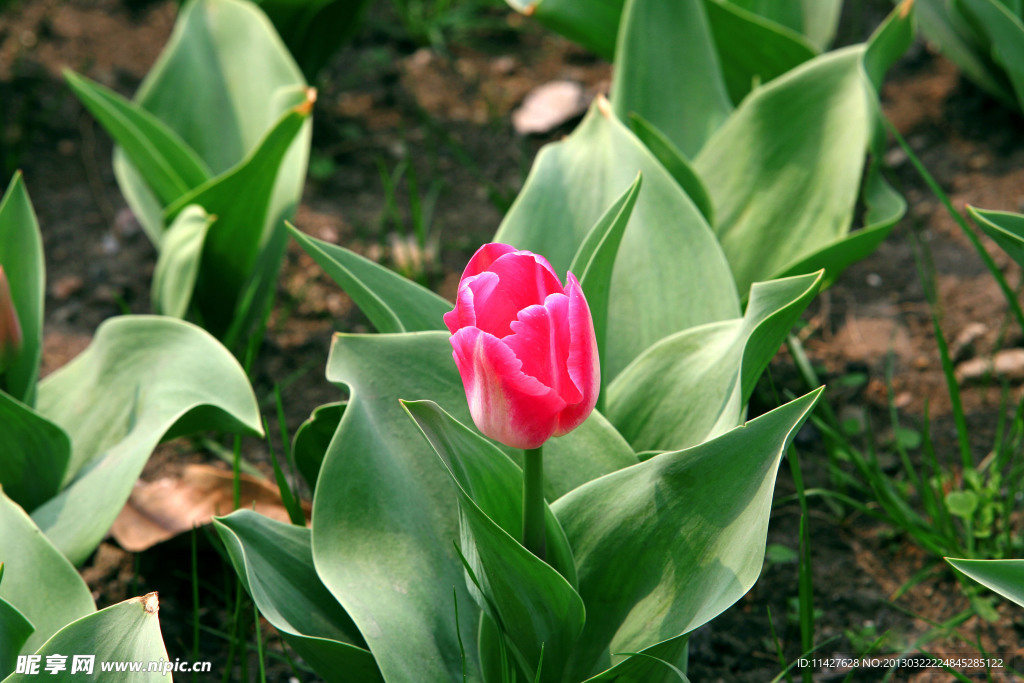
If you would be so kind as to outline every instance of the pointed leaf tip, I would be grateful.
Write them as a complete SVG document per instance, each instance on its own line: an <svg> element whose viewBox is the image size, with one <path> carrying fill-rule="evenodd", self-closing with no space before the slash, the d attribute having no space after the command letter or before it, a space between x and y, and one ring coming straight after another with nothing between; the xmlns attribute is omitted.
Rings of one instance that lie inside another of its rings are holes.
<svg viewBox="0 0 1024 683"><path fill-rule="evenodd" d="M309 116L317 99L318 92L316 88L312 87L308 87L305 92L306 100L295 107L293 110L303 116Z"/></svg>
<svg viewBox="0 0 1024 683"><path fill-rule="evenodd" d="M150 592L140 598L145 612L154 615L158 613L159 609L159 601L157 592Z"/></svg>

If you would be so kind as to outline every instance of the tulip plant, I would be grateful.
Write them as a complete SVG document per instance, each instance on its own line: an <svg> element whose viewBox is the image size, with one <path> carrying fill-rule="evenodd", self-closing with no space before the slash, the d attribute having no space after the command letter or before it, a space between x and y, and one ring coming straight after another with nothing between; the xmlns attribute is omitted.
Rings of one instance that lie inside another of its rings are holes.
<svg viewBox="0 0 1024 683"><path fill-rule="evenodd" d="M918 12L922 32L973 82L1008 106L1024 112L1024 6L1019 2L1004 0L919 0Z"/></svg>
<svg viewBox="0 0 1024 683"><path fill-rule="evenodd" d="M156 313L193 319L237 351L246 334L261 327L272 299L286 241L283 220L291 216L302 194L311 137L310 115L316 92L308 88L298 67L261 11L247 0L192 0L182 9L169 44L131 101L71 71L65 73L70 88L117 142L113 167L126 201L160 253L152 286L153 306Z"/></svg>
<svg viewBox="0 0 1024 683"><path fill-rule="evenodd" d="M754 284L742 315L726 260L712 233L686 227L698 212L674 180L624 127L614 126L624 153L619 162L636 174L578 243L566 267L500 242L482 247L466 267L454 305L410 281L340 247L291 231L297 240L351 296L381 334L336 334L328 363L328 378L349 388L349 401L320 408L296 437L295 452L304 473L316 477L312 529L283 525L245 510L216 522L236 569L261 612L326 680L375 681L468 680L677 680L688 634L739 598L760 573L774 476L780 459L817 399L818 391L740 426L753 384L821 283L821 272ZM615 284L631 234L652 235L659 224L668 237L691 248L677 251L672 270L630 261L630 284ZM732 295L719 302L706 286L679 290L674 271L709 274ZM578 211L585 208L558 185L526 187L525 194L546 191L548 202ZM629 318L616 317L616 302L633 288L649 296ZM501 231L511 230L518 218L514 207Z"/></svg>
<svg viewBox="0 0 1024 683"><path fill-rule="evenodd" d="M138 316L111 318L99 328L90 346L72 361L37 384L41 350L44 280L42 243L32 205L20 176L15 176L0 202L0 395L0 622L0 678L12 673L17 654L87 652L116 660L167 660L156 619L156 596L136 599L97 612L88 588L75 569L97 546L124 505L152 450L162 439L208 429L261 433L261 425L254 395L245 374L233 356L208 333L189 323L166 317Z"/></svg>
<svg viewBox="0 0 1024 683"><path fill-rule="evenodd" d="M793 32L777 31L776 39L759 37L766 27L724 0L685 0L669 3L652 0L626 0L618 24L610 105L599 100L585 121L563 145L554 145L539 160L513 213L536 212L572 229L551 232L538 214L534 230L548 232L539 249L558 265L571 256L569 232L578 240L624 184L619 161L627 151L616 128L627 127L700 210L704 230L709 226L720 242L741 295L756 281L825 269L826 286L847 266L869 254L885 238L905 211L905 201L885 182L880 166L885 139L876 95L886 71L913 39L911 1L901 3L866 43L820 54L807 47L801 53L784 47ZM560 204L584 206L576 216L530 201L530 185L557 181L573 199ZM663 260L673 259L681 245L670 247L663 236L647 239L634 232L626 240L646 243ZM579 0L546 0L531 6L539 16L546 6L581 8ZM864 229L849 233L860 197L865 210ZM499 236L510 243L527 244L519 234L502 231ZM609 108L617 122L595 110ZM622 302L622 307L637 310L636 301ZM590 11L586 13L595 20L604 14ZM773 5L812 5L795 1ZM831 3L812 3L823 10Z"/></svg>

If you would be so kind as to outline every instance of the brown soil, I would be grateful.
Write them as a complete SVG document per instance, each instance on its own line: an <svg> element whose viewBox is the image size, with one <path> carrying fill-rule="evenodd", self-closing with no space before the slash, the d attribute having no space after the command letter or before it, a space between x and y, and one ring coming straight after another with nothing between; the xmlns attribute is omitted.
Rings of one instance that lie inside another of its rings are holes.
<svg viewBox="0 0 1024 683"><path fill-rule="evenodd" d="M592 93L607 89L610 67L514 15L495 9L500 26L442 54L394 39L381 9L334 62L321 82L315 122L313 171L295 222L304 230L394 265L391 233L410 230L408 187L403 182L395 198L401 218L388 217L381 173L411 163L423 194L438 193L430 229L441 243L440 258L420 275L450 297L462 266L477 245L492 235L541 145L568 131L571 125L542 138L521 138L510 129L509 112L532 87L558 78L579 81ZM174 3L123 4L115 0L24 0L0 15L0 163L4 178L22 168L44 232L48 284L44 373L59 367L85 347L99 322L124 311L147 313L155 252L127 210L112 176L110 140L63 85L59 70L66 65L131 96L166 40L174 21ZM886 156L895 182L910 203L908 216L873 256L849 269L832 289L819 297L806 317L805 346L827 382L862 373L866 381L829 389L829 398L841 418L870 419L880 444L890 440L886 364L892 359L891 397L906 424L920 428L927 401L941 458L957 458L948 396L911 240L914 234L931 248L942 305L942 330L952 340L973 322L985 325L974 351L978 355L1021 343L1021 331L1008 321L1005 301L966 239L896 146ZM809 518L817 632L822 654L849 653L889 631L882 653L897 652L969 606L951 574L942 570L895 598L898 590L936 561L886 525L812 498ZM884 109L960 210L967 203L990 209L1024 210L1024 122L961 80L949 63L917 45L892 73L884 92ZM269 415L273 412L273 387L279 384L291 434L316 406L341 396L322 376L332 330L366 330L367 324L345 295L293 243L281 278L278 302L255 372L256 389ZM690 671L694 681L767 681L780 672L767 609L788 662L799 655L796 563L768 562L759 582L743 600L693 636ZM106 542L83 572L102 606L152 589L161 591L164 634L172 657L190 658L192 618L189 538L185 536L134 556ZM991 624L976 617L921 645L936 653L1013 653L1024 670L1024 618L1018 608L1000 603L1000 620ZM982 458L991 446L1002 398L998 386L967 388L964 399L975 457ZM223 594L231 573L200 531L204 628L226 629ZM783 464L768 543L797 549L799 512L788 467ZM211 460L182 441L160 447L143 476L148 479L178 472L184 463ZM800 440L805 479L812 488L831 484L820 436L808 427ZM782 352L770 370L777 386L801 392L789 355ZM226 640L204 629L201 658L224 662ZM1015 264L985 241L1013 287L1021 280ZM892 680L947 680L947 673L900 670ZM245 457L266 470L266 445L246 443ZM287 668L274 663L271 680L285 680ZM1010 404L1021 400L1021 386L1013 385ZM878 669L853 680L880 680Z"/></svg>

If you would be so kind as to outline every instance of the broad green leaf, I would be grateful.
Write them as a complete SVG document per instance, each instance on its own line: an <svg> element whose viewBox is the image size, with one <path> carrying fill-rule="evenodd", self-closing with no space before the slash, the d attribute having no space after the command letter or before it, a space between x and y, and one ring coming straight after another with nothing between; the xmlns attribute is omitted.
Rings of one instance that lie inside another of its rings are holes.
<svg viewBox="0 0 1024 683"><path fill-rule="evenodd" d="M289 224L288 229L299 244L352 299L379 332L386 333L445 330L442 316L453 308L453 304L418 284L345 248L310 237Z"/></svg>
<svg viewBox="0 0 1024 683"><path fill-rule="evenodd" d="M163 236L152 284L152 296L154 312L178 318L184 318L191 300L200 264L206 234L216 218L206 213L200 205L190 205L178 215Z"/></svg>
<svg viewBox="0 0 1024 683"><path fill-rule="evenodd" d="M459 538L456 504L448 477L398 402L400 398L430 397L450 405L456 402L461 391L453 363L447 363L447 333L420 333L397 335L335 336L328 362L327 379L349 385L349 401L321 468L320 481L332 483L318 486L314 496L312 537L314 562L320 578L356 624L376 658L387 681L457 680L462 674L459 641L471 644L477 615L452 544ZM476 654L469 648L467 665L474 670ZM456 608L461 629L456 629Z"/></svg>
<svg viewBox="0 0 1024 683"><path fill-rule="evenodd" d="M838 26L842 9L843 0L802 0L804 18L803 27L803 34L817 51L824 51L832 42Z"/></svg>
<svg viewBox="0 0 1024 683"><path fill-rule="evenodd" d="M296 465L311 489L315 488L320 469L328 447L341 419L346 404L342 402L332 402L315 408L308 419L301 424L295 434L292 445L292 453Z"/></svg>
<svg viewBox="0 0 1024 683"><path fill-rule="evenodd" d="M568 270L578 277L591 311L599 356L603 368L606 348L607 324L611 278L616 258L623 234L632 214L642 183L642 176L638 175L635 181L608 209L581 244ZM603 373L596 409L603 410L607 380Z"/></svg>
<svg viewBox="0 0 1024 683"><path fill-rule="evenodd" d="M0 261L9 282L23 337L21 350L12 364L0 379L0 388L26 404L33 405L42 349L42 341L45 277L42 243L37 220L20 172L16 172L0 202Z"/></svg>
<svg viewBox="0 0 1024 683"><path fill-rule="evenodd" d="M609 388L608 417L636 451L678 449L693 446L732 428L742 420L744 408L756 382L818 289L821 277L819 273L754 284L744 318L689 329L666 338L648 349L620 374Z"/></svg>
<svg viewBox="0 0 1024 683"><path fill-rule="evenodd" d="M566 571L572 572L568 579L576 580L572 557L563 530L547 510L546 533L551 565L547 564L521 545L522 523L522 472L510 459L485 440L458 423L432 401L405 403L406 408L443 462L454 484L459 501L462 532L461 551L471 571L478 603L503 629L519 664L535 681L559 681L569 652L584 626L584 605L565 575ZM536 670L543 649L543 663L538 679Z"/></svg>
<svg viewBox="0 0 1024 683"><path fill-rule="evenodd" d="M325 681L352 680L362 682L382 681L377 665L352 621L319 579L313 567L310 529L275 521L250 510L238 510L230 515L214 519L214 525L228 552L236 572L263 616L277 629Z"/></svg>
<svg viewBox="0 0 1024 683"><path fill-rule="evenodd" d="M235 319L248 317L254 312L244 308L246 290L254 281L276 277L277 270L260 270L255 267L271 242L280 246L276 251L283 255L284 239L274 240L274 234L284 232L283 215L275 214L271 199L286 157L294 142L308 122L313 100L309 99L287 112L243 161L231 170L190 191L165 209L165 221L173 221L188 205L199 205L216 220L207 230L193 299L206 326L218 337L223 337ZM287 208L288 213L294 210L294 203ZM230 347L234 340L227 340Z"/></svg>
<svg viewBox="0 0 1024 683"><path fill-rule="evenodd" d="M866 258L886 239L900 219L905 215L907 205L903 197L894 190L884 178L877 166L873 165L868 171L863 194L864 204L864 226L789 267L781 275L786 277L821 269L825 271L821 285L822 289L830 287L848 266Z"/></svg>
<svg viewBox="0 0 1024 683"><path fill-rule="evenodd" d="M0 597L0 677L4 677L15 670L18 656L34 630L32 625L19 610L5 600Z"/></svg>
<svg viewBox="0 0 1024 683"><path fill-rule="evenodd" d="M628 121L629 114L635 112L655 126L688 158L692 158L728 117L732 108L702 0L627 0L621 20L615 59L615 69L610 100L620 121Z"/></svg>
<svg viewBox="0 0 1024 683"><path fill-rule="evenodd" d="M607 682L612 683L689 683L689 679L682 675L676 663L685 667L688 651L689 633L654 645L621 661L616 665L589 679L585 683Z"/></svg>
<svg viewBox="0 0 1024 683"><path fill-rule="evenodd" d="M191 0L182 9L168 44L136 95L134 102L177 133L215 175L228 173L237 167L263 142L278 121L306 99L306 84L301 73L264 14L254 4L238 0ZM271 192L259 186L235 188L236 195L225 206L200 203L226 225L237 220L222 209L237 208L252 222L246 230L217 228L211 234L223 233L223 237L212 238L214 253L227 258L233 246L241 252L232 261L247 269L253 266L256 250L267 250L269 242L283 249L283 238L272 239L299 202L304 181L312 127L306 123L294 139L270 182ZM159 243L166 225L164 211L169 204L160 202L120 147L114 155L115 176L130 206L155 243ZM233 272L234 289L219 293L227 300L224 308L205 302L217 292L215 284L201 285L204 314L209 318L211 308L226 314L206 322L223 332L235 315L234 306L247 281ZM265 279L273 280L281 255L269 254L256 280L261 296L249 295L251 316L241 311L248 323L259 317L267 299Z"/></svg>
<svg viewBox="0 0 1024 683"><path fill-rule="evenodd" d="M984 39L976 33L968 23L965 16L948 0L915 0L915 10L923 35L934 45L970 79L982 88L1011 107L1019 106L1010 83L1000 67L994 63L993 56Z"/></svg>
<svg viewBox="0 0 1024 683"><path fill-rule="evenodd" d="M565 140L545 147L539 154L524 187L494 239L542 254L562 273L566 269L583 240L604 211L641 172L644 186L621 244L612 277L606 355L602 373L610 380L647 347L668 335L701 324L737 317L740 309L735 287L721 248L698 209L663 166L609 110L606 103L600 99L574 133ZM684 254L688 267L679 267Z"/></svg>
<svg viewBox="0 0 1024 683"><path fill-rule="evenodd" d="M40 415L31 408L0 390L0 484L7 495L25 509L31 511L58 493L71 455L71 444L66 433L59 427Z"/></svg>
<svg viewBox="0 0 1024 683"><path fill-rule="evenodd" d="M103 126L128 157L162 205L168 205L193 188L209 180L211 173L204 163L179 135L151 113L109 89L66 68L63 73L69 86L83 104Z"/></svg>
<svg viewBox="0 0 1024 683"><path fill-rule="evenodd" d="M998 560L982 560L945 558L948 563L964 574L1024 608L1024 559Z"/></svg>
<svg viewBox="0 0 1024 683"><path fill-rule="evenodd" d="M1018 110L1024 110L1024 23L1021 16L1011 11L1004 3L993 0L954 0L954 5L969 18L973 20L973 24L982 34L992 60L1005 71L1005 76L1009 81L1016 96Z"/></svg>
<svg viewBox="0 0 1024 683"><path fill-rule="evenodd" d="M564 528L575 554L588 620L571 658L568 678L578 680L599 673L623 658L614 653L636 652L689 632L721 613L748 590L761 571L776 473L782 456L822 392L818 390L691 449L657 455L649 460L583 485L551 505Z"/></svg>
<svg viewBox="0 0 1024 683"><path fill-rule="evenodd" d="M979 209L968 205L967 210L980 228L990 237L1019 264L1024 265L1024 215L1007 212Z"/></svg>
<svg viewBox="0 0 1024 683"><path fill-rule="evenodd" d="M869 83L879 80L890 62L910 43L910 18L897 8L868 44L854 46L819 56L751 93L696 157L695 164L713 199L717 220L715 227L741 292L753 282L773 278L847 236L852 219L866 153L875 136L876 95Z"/></svg>
<svg viewBox="0 0 1024 683"><path fill-rule="evenodd" d="M21 649L21 653L33 652L62 627L74 620L95 610L90 591L75 569L44 535L22 508L0 491L0 528L3 542L0 546L0 561L3 565L3 579L0 583L0 598L18 611L35 628ZM10 671L0 671L0 675L7 675Z"/></svg>
<svg viewBox="0 0 1024 683"><path fill-rule="evenodd" d="M521 539L523 531L523 470L494 444L456 420L433 401L402 402L410 415L442 461L460 491L469 497L478 508L503 531L514 539ZM549 564L559 571L574 588L578 582L571 551L556 519L548 511L546 521L546 539Z"/></svg>
<svg viewBox="0 0 1024 683"><path fill-rule="evenodd" d="M798 33L803 30L803 13L802 0L795 1L789 0L726 0L736 8L754 15L764 20L787 28L791 31Z"/></svg>
<svg viewBox="0 0 1024 683"><path fill-rule="evenodd" d="M267 15L301 68L307 80L314 83L318 73L340 46L352 37L359 25L361 17L370 0L307 0L301 3L290 0L255 0Z"/></svg>
<svg viewBox="0 0 1024 683"><path fill-rule="evenodd" d="M538 21L548 28L586 47L605 59L611 61L615 53L618 28L625 0L588 0L584 3L579 0L507 0L508 4L516 10Z"/></svg>
<svg viewBox="0 0 1024 683"><path fill-rule="evenodd" d="M448 475L398 401L428 398L444 406L464 425L472 422L446 332L421 332L390 335L336 335L328 362L327 379L349 386L350 400L322 464L313 507L313 552L319 576L355 622L380 663L386 681L445 680L462 675L452 591L455 586L463 643L473 643L477 614L463 578L463 567L453 544L460 537L457 506ZM548 443L547 495L550 500L590 479L637 462L629 448L597 412L578 429ZM471 669L476 669L475 654L469 651ZM451 605L451 610L439 610L437 605Z"/></svg>
<svg viewBox="0 0 1024 683"><path fill-rule="evenodd" d="M44 669L49 655L66 655L66 669L59 678L65 680L111 683L137 683L141 681L163 681L171 679L164 671L136 673L128 672L102 671L101 662L143 662L143 666L148 668L151 662L169 662L161 634L158 613L159 607L156 592L130 599L84 617L66 625L36 651L42 658L39 674L14 674L5 679L3 683L32 683L49 676ZM95 656L93 671L90 675L80 672L70 675L75 654Z"/></svg>
<svg viewBox="0 0 1024 683"><path fill-rule="evenodd" d="M766 83L814 57L816 50L797 32L760 14L746 10L727 0L703 0L709 24L721 63L722 76L732 102L739 103L755 85ZM786 5L795 6L793 2L787 1Z"/></svg>
<svg viewBox="0 0 1024 683"><path fill-rule="evenodd" d="M151 452L164 436L208 429L262 433L258 407L245 373L231 354L208 333L189 323L165 317L135 316L110 319L101 325L88 349L40 384L37 411L64 430L72 441L72 454L60 494L32 512L34 520L60 550L75 564L83 561L103 537L127 499Z"/></svg>
<svg viewBox="0 0 1024 683"><path fill-rule="evenodd" d="M690 164L674 144L660 131L638 114L634 112L629 115L629 128L668 171L700 211L709 225L714 225L714 215L711 200L703 183Z"/></svg>

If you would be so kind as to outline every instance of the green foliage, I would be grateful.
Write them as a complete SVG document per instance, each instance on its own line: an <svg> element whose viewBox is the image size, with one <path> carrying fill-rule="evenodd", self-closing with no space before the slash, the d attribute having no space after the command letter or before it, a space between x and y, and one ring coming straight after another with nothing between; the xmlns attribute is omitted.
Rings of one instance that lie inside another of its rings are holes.
<svg viewBox="0 0 1024 683"><path fill-rule="evenodd" d="M946 561L956 569L971 578L992 590L1009 599L1018 605L1024 607L1024 560L985 560L957 559L946 557Z"/></svg>
<svg viewBox="0 0 1024 683"><path fill-rule="evenodd" d="M300 655L327 681L357 680L370 682L382 680L373 658L352 621L320 581L313 567L310 531L305 528L276 522L252 511L240 510L228 516L214 520L217 532L224 543L238 575L260 611Z"/></svg>
<svg viewBox="0 0 1024 683"><path fill-rule="evenodd" d="M311 134L309 119L315 92L307 89L302 75L264 15L250 3L239 0L193 0L182 9L169 43L132 102L72 72L65 73L69 86L117 142L113 167L125 199L161 253L158 283L154 287L154 309L181 316L185 311L233 348L262 321L271 299L285 244L283 221L294 212L303 187ZM174 222L183 209L196 204L207 214L208 226L192 215L184 223Z"/></svg>
<svg viewBox="0 0 1024 683"><path fill-rule="evenodd" d="M20 173L16 173L0 201L0 260L10 284L11 294L18 316L23 337L20 351L6 371L0 374L0 390L25 403L33 403L41 358L45 283L42 242L36 216Z"/></svg>
<svg viewBox="0 0 1024 683"><path fill-rule="evenodd" d="M1020 3L997 0L918 0L918 14L922 32L972 81L1008 106L1024 110L1024 11Z"/></svg>

